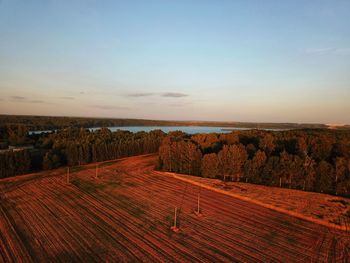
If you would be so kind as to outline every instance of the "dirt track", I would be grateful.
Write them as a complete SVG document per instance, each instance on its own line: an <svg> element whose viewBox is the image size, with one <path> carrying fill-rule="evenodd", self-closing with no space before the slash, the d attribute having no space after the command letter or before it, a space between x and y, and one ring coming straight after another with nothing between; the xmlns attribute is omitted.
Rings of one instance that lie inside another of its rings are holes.
<svg viewBox="0 0 350 263"><path fill-rule="evenodd" d="M296 218L241 200L196 186L152 171L157 157L152 155L123 159L114 164L99 168L99 178L95 180L95 169L83 170L71 174L71 183L67 184L63 169L51 172L43 176L24 176L0 181L0 262L22 261L26 262L71 261L143 261L147 262L166 261L205 261L212 262L225 261L264 262L278 261L283 262L348 262L350 257L349 238L348 234ZM170 230L175 205L180 209L179 217L180 233L174 233ZM194 216L199 191L201 191L201 201L202 217Z"/></svg>

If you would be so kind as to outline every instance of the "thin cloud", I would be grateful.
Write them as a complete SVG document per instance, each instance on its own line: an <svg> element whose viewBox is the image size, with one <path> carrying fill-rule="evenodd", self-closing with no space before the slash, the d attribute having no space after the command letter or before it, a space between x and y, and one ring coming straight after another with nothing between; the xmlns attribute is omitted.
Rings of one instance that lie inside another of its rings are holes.
<svg viewBox="0 0 350 263"><path fill-rule="evenodd" d="M32 100L34 99L29 99L25 97L21 96L11 96L12 101L23 103L27 103L44 104L53 104L48 102L41 100L36 99Z"/></svg>
<svg viewBox="0 0 350 263"><path fill-rule="evenodd" d="M165 97L177 98L184 97L188 96L188 94L173 92L165 92L167 93L161 93L163 94L160 96Z"/></svg>
<svg viewBox="0 0 350 263"><path fill-rule="evenodd" d="M342 48L328 47L326 48L313 48L307 49L306 48L305 53L310 54L339 54L341 55L350 54L350 48Z"/></svg>
<svg viewBox="0 0 350 263"><path fill-rule="evenodd" d="M135 98L144 97L157 96L173 98L179 98L188 96L188 94L176 92L167 92L163 93L145 92L141 92L137 93L131 93L124 95L127 97L131 97Z"/></svg>
<svg viewBox="0 0 350 263"><path fill-rule="evenodd" d="M64 96L63 97L59 97L59 99L68 100L74 100L75 98L74 97Z"/></svg>
<svg viewBox="0 0 350 263"><path fill-rule="evenodd" d="M12 96L10 97L14 100L25 100L26 98L22 96Z"/></svg>
<svg viewBox="0 0 350 263"><path fill-rule="evenodd" d="M146 97L155 95L155 93L146 92L144 93L134 93L126 94L126 97L137 97L135 98L140 97Z"/></svg>
<svg viewBox="0 0 350 263"><path fill-rule="evenodd" d="M92 105L89 107L105 110L126 110L130 108L127 107L120 106L106 105Z"/></svg>
<svg viewBox="0 0 350 263"><path fill-rule="evenodd" d="M310 48L308 49L307 50L306 48L305 53L310 54L320 54L327 53L333 50L331 49L333 48Z"/></svg>
<svg viewBox="0 0 350 263"><path fill-rule="evenodd" d="M42 100L29 100L26 102L31 103L48 103Z"/></svg>
<svg viewBox="0 0 350 263"><path fill-rule="evenodd" d="M350 48L339 48L335 50L335 53L343 55L350 55Z"/></svg>
<svg viewBox="0 0 350 263"><path fill-rule="evenodd" d="M186 102L182 103L177 103L169 104L169 106L174 107L182 107L192 104L189 102Z"/></svg>

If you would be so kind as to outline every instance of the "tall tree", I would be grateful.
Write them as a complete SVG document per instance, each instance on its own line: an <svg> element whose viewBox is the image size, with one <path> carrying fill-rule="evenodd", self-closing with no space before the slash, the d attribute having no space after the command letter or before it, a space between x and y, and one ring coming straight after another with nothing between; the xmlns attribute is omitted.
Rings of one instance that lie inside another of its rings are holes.
<svg viewBox="0 0 350 263"><path fill-rule="evenodd" d="M214 178L218 176L219 174L219 162L218 157L216 153L211 153L203 156L202 160L201 169L201 173L203 177Z"/></svg>

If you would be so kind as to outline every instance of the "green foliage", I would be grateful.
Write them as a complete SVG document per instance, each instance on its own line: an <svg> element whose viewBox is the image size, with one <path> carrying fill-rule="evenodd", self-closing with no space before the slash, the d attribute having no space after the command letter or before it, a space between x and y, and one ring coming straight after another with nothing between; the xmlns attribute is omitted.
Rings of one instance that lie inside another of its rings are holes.
<svg viewBox="0 0 350 263"><path fill-rule="evenodd" d="M30 155L22 156L23 151L16 152L8 150L0 153L1 166L0 167L0 173L1 177L6 177L18 174L27 173L32 170L48 169L52 169L67 165L73 166L121 158L130 156L157 152L160 144L164 136L163 132L159 130L152 131L148 133L145 132L133 133L126 131L111 132L109 129L105 128L93 132L83 128L69 128L46 134L36 135L32 136L36 149L32 150ZM30 167L31 162L36 166Z"/></svg>
<svg viewBox="0 0 350 263"><path fill-rule="evenodd" d="M213 178L217 177L225 180L229 179L267 185L327 193L345 196L350 196L350 131L314 130L295 130L275 132L256 130L248 131L235 131L229 134L196 134L191 137L185 134L169 134L162 142L159 152L159 169ZM186 164L191 162L200 163L200 171L188 169ZM195 155L185 154L191 148L192 152L202 152Z"/></svg>
<svg viewBox="0 0 350 263"><path fill-rule="evenodd" d="M11 150L0 153L0 178L4 178L29 172L31 167L31 159L29 151L25 149L21 150L17 150L15 151Z"/></svg>
<svg viewBox="0 0 350 263"><path fill-rule="evenodd" d="M27 143L29 143L28 136L28 130L27 126L20 124L16 125L7 125L6 128L6 132L7 140L10 145L15 146L23 145Z"/></svg>
<svg viewBox="0 0 350 263"><path fill-rule="evenodd" d="M52 151L50 151L46 153L43 160L43 169L47 170L48 169L52 169L60 167L61 164L60 159L58 155Z"/></svg>

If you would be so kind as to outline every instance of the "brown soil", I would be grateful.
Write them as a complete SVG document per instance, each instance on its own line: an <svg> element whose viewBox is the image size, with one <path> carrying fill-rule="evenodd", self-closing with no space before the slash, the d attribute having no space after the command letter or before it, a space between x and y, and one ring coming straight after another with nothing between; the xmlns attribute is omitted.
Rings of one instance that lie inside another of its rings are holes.
<svg viewBox="0 0 350 263"><path fill-rule="evenodd" d="M341 261L346 262L350 256L348 233L304 220L249 202L177 179L167 174L154 171L157 155L148 155L122 159L99 168L99 176L96 180L94 164L70 173L70 184L66 183L65 169L0 180L0 261L9 262L93 262L98 261L131 262L139 261L148 262L190 262L197 261L216 262L220 261L229 262L235 261L252 262ZM178 232L172 232L174 208L178 207ZM200 217L194 214L197 204L197 197L200 192Z"/></svg>
<svg viewBox="0 0 350 263"><path fill-rule="evenodd" d="M185 180L200 186L217 189L240 199L258 204L277 211L281 212L317 223L341 230L350 231L350 199L348 198L334 196L330 195L297 190L266 186L252 184L240 182L224 182L218 179L212 179L186 175L181 174L167 173L169 175L181 180Z"/></svg>

